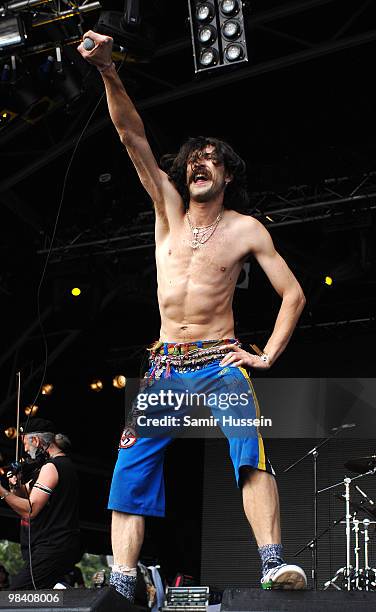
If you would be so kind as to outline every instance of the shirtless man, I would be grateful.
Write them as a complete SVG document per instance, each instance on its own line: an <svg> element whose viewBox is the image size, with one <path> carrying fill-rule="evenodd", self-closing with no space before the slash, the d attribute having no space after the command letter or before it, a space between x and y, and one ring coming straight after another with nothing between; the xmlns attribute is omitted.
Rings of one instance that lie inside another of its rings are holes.
<svg viewBox="0 0 376 612"><path fill-rule="evenodd" d="M81 43L78 49L82 56L100 71L104 82L111 119L134 165L142 184L153 201L156 215L155 237L158 278L158 298L161 317L160 340L151 348L150 378L177 381L188 370L199 385L203 377L223 386L236 379L239 389L251 389L246 369L268 369L285 349L305 304L305 299L301 287L283 259L276 251L265 227L252 217L237 212L228 203L230 193L240 193L242 178L245 174L244 163L227 144L215 139L193 139L184 145L175 159L168 174L158 166L145 135L143 123L117 74L111 58L112 39L90 31L84 35L94 41L95 47L87 52ZM134 593L137 562L144 535L144 515L164 516L163 453L169 438L133 438L125 433L122 438L111 490L109 506L113 511L112 524L112 541L114 556L111 584L130 601ZM262 588L280 587L291 589L306 588L306 578L303 570L297 566L284 564L281 541L278 493L273 471L264 453L261 436L257 433L253 437L240 439L229 436L230 452L238 483L242 489L244 509L256 539L262 563ZM273 331L261 355L254 355L242 349L235 340L232 303L235 286L244 260L250 253L255 257L282 300ZM252 393L249 414L257 415L257 402ZM190 369L198 358L201 366Z"/></svg>

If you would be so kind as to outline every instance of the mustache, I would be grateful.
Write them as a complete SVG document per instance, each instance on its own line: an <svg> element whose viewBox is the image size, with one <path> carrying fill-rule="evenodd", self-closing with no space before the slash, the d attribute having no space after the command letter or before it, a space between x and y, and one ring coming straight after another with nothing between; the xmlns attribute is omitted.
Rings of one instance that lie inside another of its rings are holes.
<svg viewBox="0 0 376 612"><path fill-rule="evenodd" d="M189 177L189 183L190 185L194 181L196 176L202 174L205 178L210 180L212 179L212 175L210 171L204 166L197 166L191 173Z"/></svg>

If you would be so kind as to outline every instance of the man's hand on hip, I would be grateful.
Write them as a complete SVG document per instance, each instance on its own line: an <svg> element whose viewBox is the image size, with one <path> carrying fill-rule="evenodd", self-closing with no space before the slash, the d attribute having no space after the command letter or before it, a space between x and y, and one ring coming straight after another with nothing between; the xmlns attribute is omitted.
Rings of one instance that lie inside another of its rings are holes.
<svg viewBox="0 0 376 612"><path fill-rule="evenodd" d="M249 353L235 344L229 344L218 347L229 351L227 355L221 360L220 365L225 366L240 367L238 366L249 367L256 369L269 369L271 365L269 360L266 355L260 356Z"/></svg>

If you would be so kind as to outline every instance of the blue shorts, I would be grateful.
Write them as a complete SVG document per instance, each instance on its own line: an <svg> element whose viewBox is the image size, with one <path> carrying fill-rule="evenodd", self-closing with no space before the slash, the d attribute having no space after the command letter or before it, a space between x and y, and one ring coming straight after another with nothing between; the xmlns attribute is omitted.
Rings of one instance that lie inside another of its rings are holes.
<svg viewBox="0 0 376 612"><path fill-rule="evenodd" d="M240 469L245 466L269 472L274 475L273 469L265 454L263 441L257 427L244 424L260 417L258 402L250 379L246 370L241 367L219 366L220 358L203 365L183 372L178 368L170 366L168 378L162 377L157 380L152 380L150 386L143 390L143 398L170 389L175 393L181 392L181 398L188 390L197 394L205 394L205 398L211 398L206 405L229 442L229 450L238 486L241 486ZM132 514L163 517L165 513L165 498L163 468L165 448L173 440L172 428L161 427L152 429L138 426L135 433L126 426L119 447L118 457L114 471L110 493L108 508L114 510ZM190 422L191 402L182 403L179 407L163 404L163 406L155 403L147 409L134 411L142 423L148 418L174 417L182 422ZM247 398L240 404L223 406L225 397L238 397ZM146 376L153 371L152 366Z"/></svg>

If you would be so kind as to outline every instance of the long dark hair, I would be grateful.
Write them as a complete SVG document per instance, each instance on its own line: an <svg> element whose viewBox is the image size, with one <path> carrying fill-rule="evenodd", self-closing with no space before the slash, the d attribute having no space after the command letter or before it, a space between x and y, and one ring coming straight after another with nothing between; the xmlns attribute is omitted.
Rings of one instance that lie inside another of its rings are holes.
<svg viewBox="0 0 376 612"><path fill-rule="evenodd" d="M177 154L173 155L169 154L163 156L160 162L161 167L168 175L170 180L175 186L182 197L186 207L188 207L189 201L189 191L187 185L186 176L187 164L192 154L196 151L202 151L208 146L214 146L219 163L223 164L227 173L233 176L232 180L226 187L224 198L224 207L230 209L239 211L243 211L249 206L249 198L247 190L246 167L245 163L235 152L230 145L223 141L215 138L200 136L199 137L189 138L181 147Z"/></svg>

